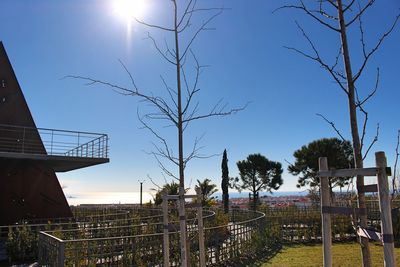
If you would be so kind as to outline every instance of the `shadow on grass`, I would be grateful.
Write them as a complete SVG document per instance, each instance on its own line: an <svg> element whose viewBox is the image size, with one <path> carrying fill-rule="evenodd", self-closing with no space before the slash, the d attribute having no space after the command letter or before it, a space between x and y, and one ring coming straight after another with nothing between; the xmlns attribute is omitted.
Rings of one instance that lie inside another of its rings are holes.
<svg viewBox="0 0 400 267"><path fill-rule="evenodd" d="M282 244L276 244L274 246L260 250L259 252L250 256L245 257L245 256L237 258L234 259L234 261L224 262L224 264L222 265L212 265L215 266L222 266L249 267L258 267L263 265L263 264L271 259L276 256L280 252L282 248Z"/></svg>

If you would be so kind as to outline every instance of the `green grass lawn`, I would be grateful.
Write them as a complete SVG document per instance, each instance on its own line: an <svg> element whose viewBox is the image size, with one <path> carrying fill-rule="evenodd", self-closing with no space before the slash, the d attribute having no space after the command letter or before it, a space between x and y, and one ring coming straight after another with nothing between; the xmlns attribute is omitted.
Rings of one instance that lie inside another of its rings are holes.
<svg viewBox="0 0 400 267"><path fill-rule="evenodd" d="M288 267L323 266L322 245L318 244L319 245L301 245L285 246L274 256L265 262L262 266L265 267ZM359 246L357 243L344 243L340 244L333 244L332 251L333 256L332 258L333 266L346 266L350 267L361 266L361 254ZM383 259L383 246L376 243L370 243L371 253L373 266L384 266ZM400 266L400 248L395 248L396 262L397 266Z"/></svg>

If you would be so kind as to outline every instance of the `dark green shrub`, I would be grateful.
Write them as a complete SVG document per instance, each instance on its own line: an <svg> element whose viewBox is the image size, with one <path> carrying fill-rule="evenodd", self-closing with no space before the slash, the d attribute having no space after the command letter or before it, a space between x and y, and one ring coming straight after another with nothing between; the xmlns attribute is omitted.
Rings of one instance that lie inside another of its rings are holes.
<svg viewBox="0 0 400 267"><path fill-rule="evenodd" d="M26 225L15 227L9 227L8 237L6 243L6 248L10 263L23 262L36 258L37 254L37 233L33 232L30 227Z"/></svg>

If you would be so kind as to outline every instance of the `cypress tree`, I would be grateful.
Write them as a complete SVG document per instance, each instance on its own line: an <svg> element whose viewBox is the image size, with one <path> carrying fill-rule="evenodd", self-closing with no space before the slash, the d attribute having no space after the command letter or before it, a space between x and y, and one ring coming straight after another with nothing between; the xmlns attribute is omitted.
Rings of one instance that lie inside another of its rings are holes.
<svg viewBox="0 0 400 267"><path fill-rule="evenodd" d="M227 153L226 148L223 153L222 164L221 162L222 176L222 182L221 186L222 190L222 199L225 213L228 213L229 209L229 195L228 191L229 183L229 175L228 164Z"/></svg>

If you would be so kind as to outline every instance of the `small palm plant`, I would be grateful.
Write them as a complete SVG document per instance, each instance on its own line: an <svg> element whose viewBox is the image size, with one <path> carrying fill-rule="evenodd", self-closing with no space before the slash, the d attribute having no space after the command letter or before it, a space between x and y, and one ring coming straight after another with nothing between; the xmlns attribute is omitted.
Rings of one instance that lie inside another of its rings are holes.
<svg viewBox="0 0 400 267"><path fill-rule="evenodd" d="M202 181L198 180L197 181L198 184L195 186L196 190L199 188L202 195L202 205L208 207L212 206L215 202L215 197L211 196L219 190L215 188L217 187L217 185L212 183L210 179L207 178Z"/></svg>

